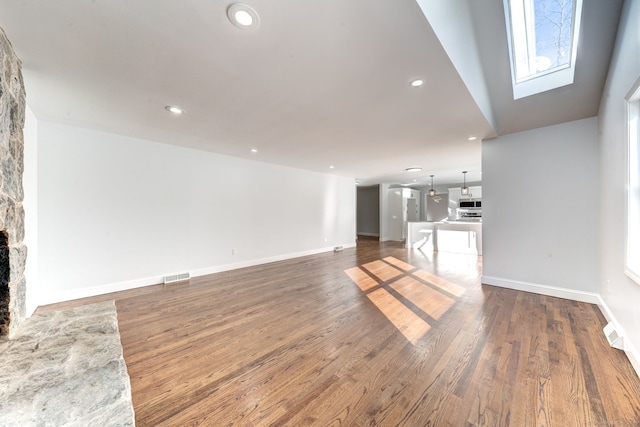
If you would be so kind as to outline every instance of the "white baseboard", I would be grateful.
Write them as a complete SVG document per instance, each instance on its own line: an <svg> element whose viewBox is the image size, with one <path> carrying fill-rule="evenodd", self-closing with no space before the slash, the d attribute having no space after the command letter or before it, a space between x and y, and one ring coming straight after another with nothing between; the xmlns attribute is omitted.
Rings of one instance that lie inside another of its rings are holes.
<svg viewBox="0 0 640 427"><path fill-rule="evenodd" d="M630 337L617 321L611 310L601 296L598 296L599 301L597 304L600 310L607 321L613 323L618 334L623 337L624 352L631 363L638 376L640 377L640 354L631 341L626 337Z"/></svg>
<svg viewBox="0 0 640 427"><path fill-rule="evenodd" d="M149 277L132 280L106 284L98 286L69 290L65 290L57 291L39 296L36 301L32 304L34 307L101 295L163 283L163 275ZM226 271L253 266L327 252L334 252L334 246L305 251L243 261L237 263L221 265L197 269L189 272L192 277L196 277ZM356 246L355 242L350 243L345 243L341 245L344 249L348 248L352 248Z"/></svg>
<svg viewBox="0 0 640 427"><path fill-rule="evenodd" d="M599 294L595 293L551 286L532 283L512 280L488 276L482 276L481 283L506 288L528 292L555 297L594 304L598 304L600 300Z"/></svg>
<svg viewBox="0 0 640 427"><path fill-rule="evenodd" d="M39 296L37 303L38 306L51 304L84 298L107 294L109 293L123 291L151 285L159 284L163 282L163 276L154 276L133 280L106 284L92 287L69 290L61 290Z"/></svg>
<svg viewBox="0 0 640 427"><path fill-rule="evenodd" d="M379 233L375 233L361 232L357 232L357 235L362 236L374 237L378 237L380 236Z"/></svg>
<svg viewBox="0 0 640 427"><path fill-rule="evenodd" d="M201 276L248 267L250 267L284 260L334 251L335 246L330 247L328 247L295 253L275 256L258 259L247 260L236 263L209 267L191 271L192 277L196 277ZM356 243L348 243L350 244L335 245L338 246L342 246L344 249L356 247Z"/></svg>
<svg viewBox="0 0 640 427"><path fill-rule="evenodd" d="M498 278L489 276L482 276L481 282L484 284L528 292L549 296L589 303L597 305L607 321L613 323L619 335L623 337L624 352L632 365L638 376L640 377L640 354L627 337L629 336L620 326L612 312L603 299L600 294L544 285Z"/></svg>

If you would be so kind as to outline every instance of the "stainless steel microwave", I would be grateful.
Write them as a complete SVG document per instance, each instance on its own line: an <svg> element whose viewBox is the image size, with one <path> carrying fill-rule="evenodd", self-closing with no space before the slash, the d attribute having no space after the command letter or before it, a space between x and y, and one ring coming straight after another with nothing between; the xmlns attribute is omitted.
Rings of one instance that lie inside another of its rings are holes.
<svg viewBox="0 0 640 427"><path fill-rule="evenodd" d="M467 209L474 208L481 208L481 200L460 200L459 203L459 208Z"/></svg>

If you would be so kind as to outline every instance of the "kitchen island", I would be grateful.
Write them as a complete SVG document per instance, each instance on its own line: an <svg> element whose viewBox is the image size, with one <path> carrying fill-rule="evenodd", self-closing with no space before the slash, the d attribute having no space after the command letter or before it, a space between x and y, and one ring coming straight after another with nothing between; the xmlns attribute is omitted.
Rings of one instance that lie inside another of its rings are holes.
<svg viewBox="0 0 640 427"><path fill-rule="evenodd" d="M407 225L407 239L404 247L423 249L430 246L435 251L466 253L482 255L482 223L478 221L442 221L438 222L409 222Z"/></svg>

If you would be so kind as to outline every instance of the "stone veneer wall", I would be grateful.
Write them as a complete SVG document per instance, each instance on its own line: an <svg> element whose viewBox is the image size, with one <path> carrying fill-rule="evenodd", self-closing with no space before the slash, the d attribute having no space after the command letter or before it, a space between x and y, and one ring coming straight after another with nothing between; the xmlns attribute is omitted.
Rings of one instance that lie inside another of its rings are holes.
<svg viewBox="0 0 640 427"><path fill-rule="evenodd" d="M24 243L24 221L22 176L23 172L23 151L24 147L23 130L25 115L25 93L20 62L4 32L0 27L0 231L6 235L9 257L9 283L0 284L0 336L11 336L25 317L26 309L26 282L24 276L24 270L27 252Z"/></svg>

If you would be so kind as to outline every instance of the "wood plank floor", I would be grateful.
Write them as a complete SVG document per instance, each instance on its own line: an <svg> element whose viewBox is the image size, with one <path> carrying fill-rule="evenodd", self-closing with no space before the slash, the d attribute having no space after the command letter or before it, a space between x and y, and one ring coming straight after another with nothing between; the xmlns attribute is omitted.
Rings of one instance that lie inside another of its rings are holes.
<svg viewBox="0 0 640 427"><path fill-rule="evenodd" d="M181 284L154 286L101 297L116 299L121 337L131 382L137 426L609 426L640 426L640 381L622 352L609 347L601 331L606 321L594 305L480 285L481 264L476 256L426 253L368 239L359 241L358 248L296 259L197 278Z"/></svg>

